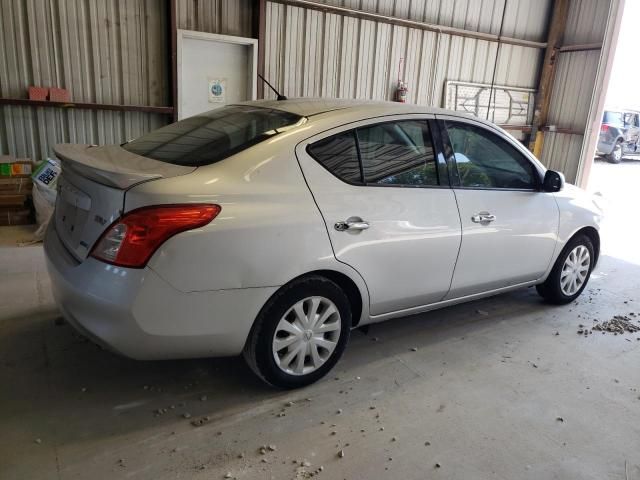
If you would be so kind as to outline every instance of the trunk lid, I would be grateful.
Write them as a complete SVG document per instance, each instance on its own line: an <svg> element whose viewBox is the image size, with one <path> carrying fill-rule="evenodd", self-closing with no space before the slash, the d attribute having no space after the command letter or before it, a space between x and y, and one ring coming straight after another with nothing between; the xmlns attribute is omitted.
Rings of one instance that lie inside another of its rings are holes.
<svg viewBox="0 0 640 480"><path fill-rule="evenodd" d="M54 151L65 167L73 169L79 174L96 182L107 186L125 190L139 183L155 179L173 177L193 172L196 168L171 164L138 155L128 151L117 145L94 146L90 145L60 144L54 147Z"/></svg>
<svg viewBox="0 0 640 480"><path fill-rule="evenodd" d="M56 155L62 164L62 173L58 181L58 191L54 216L55 228L62 242L79 262L84 260L88 255L93 245L108 226L122 214L126 191L132 187L144 182L192 173L196 168L174 165L130 153L117 145L99 146L62 144L54 147Z"/></svg>

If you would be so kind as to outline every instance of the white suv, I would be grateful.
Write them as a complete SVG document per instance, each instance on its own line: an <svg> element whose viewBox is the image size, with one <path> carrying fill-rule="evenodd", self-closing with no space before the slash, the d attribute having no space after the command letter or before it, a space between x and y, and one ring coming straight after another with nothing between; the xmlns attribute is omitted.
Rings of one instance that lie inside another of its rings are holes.
<svg viewBox="0 0 640 480"><path fill-rule="evenodd" d="M127 356L139 359L160 359L244 354L253 370L268 383L285 388L307 385L325 375L340 358L353 327L425 311L534 284L549 302L570 303L583 291L598 257L601 210L585 192L564 183L562 175L545 169L531 153L504 131L489 123L444 110L393 103L301 99L253 102L223 107L162 128L120 146L58 145L55 150L63 166L55 215L44 243L55 297L67 321L93 340Z"/></svg>

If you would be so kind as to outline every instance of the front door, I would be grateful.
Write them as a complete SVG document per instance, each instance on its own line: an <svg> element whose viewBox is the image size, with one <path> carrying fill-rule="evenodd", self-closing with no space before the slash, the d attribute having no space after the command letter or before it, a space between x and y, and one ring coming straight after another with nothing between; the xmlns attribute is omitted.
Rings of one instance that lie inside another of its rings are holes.
<svg viewBox="0 0 640 480"><path fill-rule="evenodd" d="M446 299L461 297L527 282L540 278L546 271L552 258L555 247L559 222L559 209L552 194L540 191L540 172L522 150L511 140L494 130L472 121L447 121L442 123L447 132L455 161L454 191L458 204L462 225L462 239L460 251L450 291Z"/></svg>
<svg viewBox="0 0 640 480"><path fill-rule="evenodd" d="M444 162L435 155L428 120L424 117L408 116L401 119L361 122L316 136L297 146L296 153L304 175L325 222L336 258L356 269L366 282L370 297L370 311L373 316L397 311L436 302L442 299L449 289L460 241L460 222L454 195L449 187Z"/></svg>
<svg viewBox="0 0 640 480"><path fill-rule="evenodd" d="M640 132L640 123L639 114L634 112L628 112L624 114L624 126L626 131L625 136L625 141L626 145L625 152L633 153L637 152Z"/></svg>

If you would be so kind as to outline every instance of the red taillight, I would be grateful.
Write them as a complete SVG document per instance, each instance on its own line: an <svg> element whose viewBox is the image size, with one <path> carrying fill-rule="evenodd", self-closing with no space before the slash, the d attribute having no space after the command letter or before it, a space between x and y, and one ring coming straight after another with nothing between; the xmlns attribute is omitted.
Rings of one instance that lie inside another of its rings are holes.
<svg viewBox="0 0 640 480"><path fill-rule="evenodd" d="M222 211L220 205L204 204L186 204L184 205L165 205L145 207L129 212L109 227L101 237L92 250L91 256L108 263L119 266L138 268L144 267L149 259L160 245L171 237L181 232L201 227L209 223Z"/></svg>
<svg viewBox="0 0 640 480"><path fill-rule="evenodd" d="M602 133L606 133L609 129L609 125L605 124L602 124L601 127L601 131Z"/></svg>

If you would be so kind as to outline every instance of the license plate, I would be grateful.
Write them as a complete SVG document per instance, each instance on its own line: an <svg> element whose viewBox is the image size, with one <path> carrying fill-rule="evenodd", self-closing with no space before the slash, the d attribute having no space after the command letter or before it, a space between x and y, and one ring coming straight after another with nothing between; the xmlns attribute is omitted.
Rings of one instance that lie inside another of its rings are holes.
<svg viewBox="0 0 640 480"><path fill-rule="evenodd" d="M62 177L58 184L58 191L56 209L56 226L58 231L73 247L77 246L82 229L86 221L87 215L91 207L91 198Z"/></svg>

